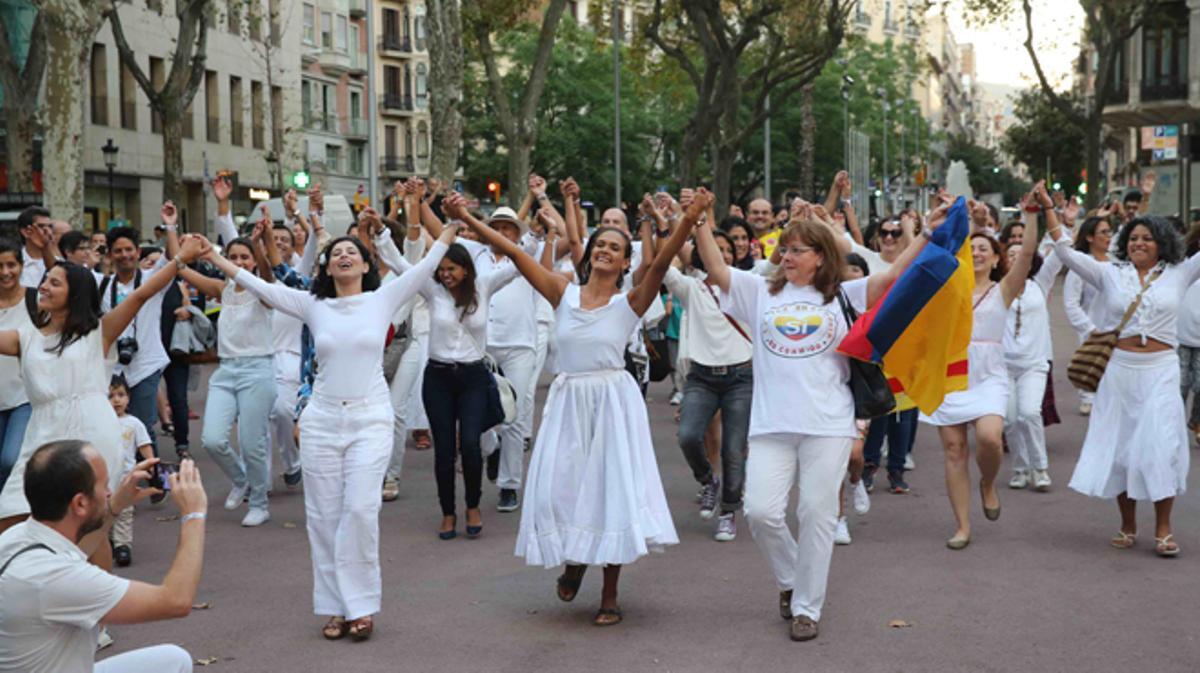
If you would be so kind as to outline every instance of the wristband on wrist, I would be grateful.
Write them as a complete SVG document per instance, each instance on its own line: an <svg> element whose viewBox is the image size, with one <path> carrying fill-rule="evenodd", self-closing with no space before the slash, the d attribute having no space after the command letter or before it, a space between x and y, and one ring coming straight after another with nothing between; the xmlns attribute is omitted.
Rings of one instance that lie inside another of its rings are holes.
<svg viewBox="0 0 1200 673"><path fill-rule="evenodd" d="M206 512L195 512L193 513L187 514L181 517L180 521L181 525L189 521L194 520L206 520Z"/></svg>

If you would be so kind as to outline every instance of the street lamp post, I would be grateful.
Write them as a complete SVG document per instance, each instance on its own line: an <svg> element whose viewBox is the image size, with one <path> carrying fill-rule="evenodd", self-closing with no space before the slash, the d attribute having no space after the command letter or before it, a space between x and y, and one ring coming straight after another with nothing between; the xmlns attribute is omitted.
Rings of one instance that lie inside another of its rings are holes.
<svg viewBox="0 0 1200 673"><path fill-rule="evenodd" d="M888 156L888 137L889 133L888 120L888 113L890 105L887 96L888 92L885 88L881 87L877 89L877 93L882 100L883 122L883 129L882 133L883 145L883 167L882 192L884 199L884 215L890 214L890 186Z"/></svg>
<svg viewBox="0 0 1200 673"><path fill-rule="evenodd" d="M614 74L613 80L614 108L614 207L621 208L621 129L620 117L621 111L620 86L621 81L620 72L620 51L622 36L621 26L622 20L622 10L619 0L613 0L611 7L613 64Z"/></svg>
<svg viewBox="0 0 1200 673"><path fill-rule="evenodd" d="M114 172L116 165L119 148L113 144L112 138L108 138L106 143L101 149L104 156L104 161L107 168L108 174L109 208L109 220L114 219Z"/></svg>

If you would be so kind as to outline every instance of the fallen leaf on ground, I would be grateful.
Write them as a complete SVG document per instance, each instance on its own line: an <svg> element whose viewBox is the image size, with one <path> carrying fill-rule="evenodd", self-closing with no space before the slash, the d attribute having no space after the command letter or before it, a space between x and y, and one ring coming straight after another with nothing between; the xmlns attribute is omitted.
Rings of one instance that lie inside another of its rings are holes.
<svg viewBox="0 0 1200 673"><path fill-rule="evenodd" d="M209 666L214 664L218 662L218 658L214 657L210 657L208 658L198 659L194 662L198 665L203 666Z"/></svg>
<svg viewBox="0 0 1200 673"><path fill-rule="evenodd" d="M198 610L206 610L210 608L211 604L207 602L202 603L194 604L191 609Z"/></svg>
<svg viewBox="0 0 1200 673"><path fill-rule="evenodd" d="M908 628L912 626L911 623L901 619L891 620L888 624L889 628Z"/></svg>

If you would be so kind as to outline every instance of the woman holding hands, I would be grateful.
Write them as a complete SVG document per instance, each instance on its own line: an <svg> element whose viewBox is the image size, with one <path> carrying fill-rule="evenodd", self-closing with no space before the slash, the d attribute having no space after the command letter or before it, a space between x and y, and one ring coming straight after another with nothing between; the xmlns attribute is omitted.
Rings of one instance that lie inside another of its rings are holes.
<svg viewBox="0 0 1200 673"><path fill-rule="evenodd" d="M628 337L652 303L658 301L658 290L670 264L713 197L701 188L678 225L647 268L643 280L626 293L622 287L633 254L629 235L614 227L599 227L589 240L580 263L578 286L550 271L497 232L468 217L467 222L484 240L511 257L520 271L554 308L559 374L549 392L526 481L525 502L515 552L530 564L548 568L567 564L557 583L557 596L565 602L575 599L588 565L605 566L601 605L593 621L598 626L614 625L623 619L616 597L621 566L678 541L655 460L646 408L636 381L624 370L624 350Z"/></svg>

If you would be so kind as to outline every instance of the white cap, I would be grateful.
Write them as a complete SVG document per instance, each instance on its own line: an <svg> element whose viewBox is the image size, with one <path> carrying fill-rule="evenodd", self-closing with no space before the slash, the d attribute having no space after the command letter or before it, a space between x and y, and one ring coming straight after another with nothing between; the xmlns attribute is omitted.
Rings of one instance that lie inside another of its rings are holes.
<svg viewBox="0 0 1200 673"><path fill-rule="evenodd" d="M528 229L527 225L521 221L516 212L510 208L505 206L501 206L494 210L488 220L488 224L494 228L497 222L509 222L517 226L521 235L527 234Z"/></svg>

